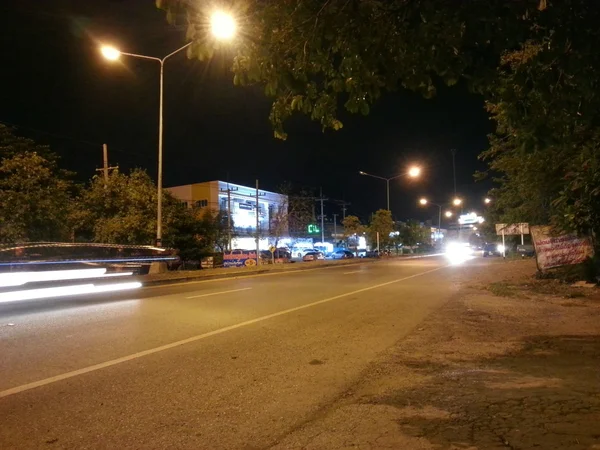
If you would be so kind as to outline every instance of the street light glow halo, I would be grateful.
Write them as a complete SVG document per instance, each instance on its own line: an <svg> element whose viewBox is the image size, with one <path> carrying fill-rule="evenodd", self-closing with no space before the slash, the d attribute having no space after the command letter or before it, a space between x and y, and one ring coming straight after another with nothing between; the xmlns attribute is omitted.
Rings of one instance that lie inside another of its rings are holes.
<svg viewBox="0 0 600 450"><path fill-rule="evenodd" d="M421 175L421 168L417 166L414 166L409 169L408 174L410 177L415 178Z"/></svg>
<svg viewBox="0 0 600 450"><path fill-rule="evenodd" d="M462 203L462 199L458 198L455 198L453 201L453 205L458 206L460 206Z"/></svg>
<svg viewBox="0 0 600 450"><path fill-rule="evenodd" d="M112 61L115 61L119 59L121 55L121 52L116 48L111 46L105 45L100 48L101 53L105 59Z"/></svg>
<svg viewBox="0 0 600 450"><path fill-rule="evenodd" d="M428 201L426 198L421 198L419 201L419 202L421 205L425 205L429 202Z"/></svg>
<svg viewBox="0 0 600 450"><path fill-rule="evenodd" d="M218 10L213 13L210 18L211 32L214 37L220 40L228 40L233 38L236 34L237 28L235 19L232 15L223 11Z"/></svg>

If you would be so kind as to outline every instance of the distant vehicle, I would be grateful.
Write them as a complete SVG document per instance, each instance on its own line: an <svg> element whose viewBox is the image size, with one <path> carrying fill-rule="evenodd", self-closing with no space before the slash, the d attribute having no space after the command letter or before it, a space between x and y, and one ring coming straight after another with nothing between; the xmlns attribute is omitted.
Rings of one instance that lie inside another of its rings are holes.
<svg viewBox="0 0 600 450"><path fill-rule="evenodd" d="M517 248L517 253L521 255L522 258L535 256L535 250L533 245L518 245Z"/></svg>
<svg viewBox="0 0 600 450"><path fill-rule="evenodd" d="M319 252L319 250L312 248L296 248L292 249L292 257L302 258L304 256L308 253L311 252Z"/></svg>
<svg viewBox="0 0 600 450"><path fill-rule="evenodd" d="M270 264L274 260L278 263L288 262L291 258L291 254L287 251L281 249L277 249L272 253L269 251L261 251L260 255L262 260L264 260L263 264L264 263Z"/></svg>
<svg viewBox="0 0 600 450"><path fill-rule="evenodd" d="M371 251L368 251L360 252L359 255L361 258L377 258L380 256L379 251L375 250Z"/></svg>
<svg viewBox="0 0 600 450"><path fill-rule="evenodd" d="M309 261L324 260L325 258L322 252L314 251L312 252L307 252L302 258L303 261Z"/></svg>
<svg viewBox="0 0 600 450"><path fill-rule="evenodd" d="M332 259L349 259L354 258L354 254L351 252L347 250L337 250L328 256Z"/></svg>
<svg viewBox="0 0 600 450"><path fill-rule="evenodd" d="M483 257L494 256L503 256L504 248L502 244L492 243L486 243L483 247Z"/></svg>

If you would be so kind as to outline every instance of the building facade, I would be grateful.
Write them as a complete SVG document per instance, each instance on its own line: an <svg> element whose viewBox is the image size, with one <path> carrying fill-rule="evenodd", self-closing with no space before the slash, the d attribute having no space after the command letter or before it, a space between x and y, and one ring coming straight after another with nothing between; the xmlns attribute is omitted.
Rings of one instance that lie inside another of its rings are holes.
<svg viewBox="0 0 600 450"><path fill-rule="evenodd" d="M232 248L252 248L251 243L256 234L256 219L258 214L259 234L261 238L261 248L268 247L268 239L275 235L280 238L288 235L287 211L288 205L288 199L285 195L258 189L258 209L257 205L257 192L256 188L216 180L207 182L178 186L166 188L171 194L190 208L199 209L207 209L228 213L231 218L233 231L237 237L232 243Z"/></svg>

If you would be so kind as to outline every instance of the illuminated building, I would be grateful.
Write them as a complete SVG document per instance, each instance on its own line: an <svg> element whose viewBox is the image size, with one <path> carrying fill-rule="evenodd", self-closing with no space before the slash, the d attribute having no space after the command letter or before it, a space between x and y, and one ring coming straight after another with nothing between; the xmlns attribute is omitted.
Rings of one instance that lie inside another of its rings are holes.
<svg viewBox="0 0 600 450"><path fill-rule="evenodd" d="M209 209L216 211L230 212L234 232L238 237L239 242L245 237L252 236L256 233L256 188L216 180L207 182L184 185L166 188L171 194L190 208ZM258 206L259 231L262 237L268 237L273 231L273 227L278 226L278 235L287 235L288 230L287 221L287 210L288 200L286 195L259 189ZM242 241L248 248L251 241L245 242L247 238ZM286 222L282 225L281 220Z"/></svg>

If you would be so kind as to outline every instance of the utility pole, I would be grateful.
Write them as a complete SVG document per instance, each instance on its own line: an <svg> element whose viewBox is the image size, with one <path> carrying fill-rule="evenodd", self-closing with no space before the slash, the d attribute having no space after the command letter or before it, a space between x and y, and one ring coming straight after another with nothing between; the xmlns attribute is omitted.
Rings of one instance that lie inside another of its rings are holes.
<svg viewBox="0 0 600 450"><path fill-rule="evenodd" d="M454 196L456 199L457 194L456 175L456 166L455 161L456 149L451 149L452 158L453 166L453 171L454 191Z"/></svg>
<svg viewBox="0 0 600 450"><path fill-rule="evenodd" d="M320 193L321 213L321 243L325 244L324 243L324 201L329 199L327 199L323 197L322 188L320 188Z"/></svg>
<svg viewBox="0 0 600 450"><path fill-rule="evenodd" d="M228 213L227 215L228 229L228 250L231 251L232 249L232 238L231 215L231 192L233 191L237 191L238 189L237 187L232 189L230 188L229 183L228 181L227 183L227 189L225 190L221 189L221 192L227 192L227 201L228 205L227 209Z"/></svg>
<svg viewBox="0 0 600 450"><path fill-rule="evenodd" d="M338 214L333 214L334 222L334 240L337 240L337 218Z"/></svg>
<svg viewBox="0 0 600 450"><path fill-rule="evenodd" d="M256 194L255 198L256 204L256 262L258 267L260 263L260 242L259 215L260 211L259 202L259 196L265 194L259 194L259 181L257 178L256 183Z"/></svg>
<svg viewBox="0 0 600 450"><path fill-rule="evenodd" d="M260 259L259 230L259 181L257 178L256 183L256 258L257 268L259 267Z"/></svg>
<svg viewBox="0 0 600 450"><path fill-rule="evenodd" d="M109 168L108 161L108 151L107 144L103 144L103 168L101 169L96 169L96 171L101 172L99 171L103 172L104 183L104 187L106 190L109 180L109 170L116 169L118 169L118 166L110 167Z"/></svg>
<svg viewBox="0 0 600 450"><path fill-rule="evenodd" d="M342 202L341 204L342 208L342 213L343 221L346 217L346 212L348 208L346 207L352 204L351 203L343 201Z"/></svg>

